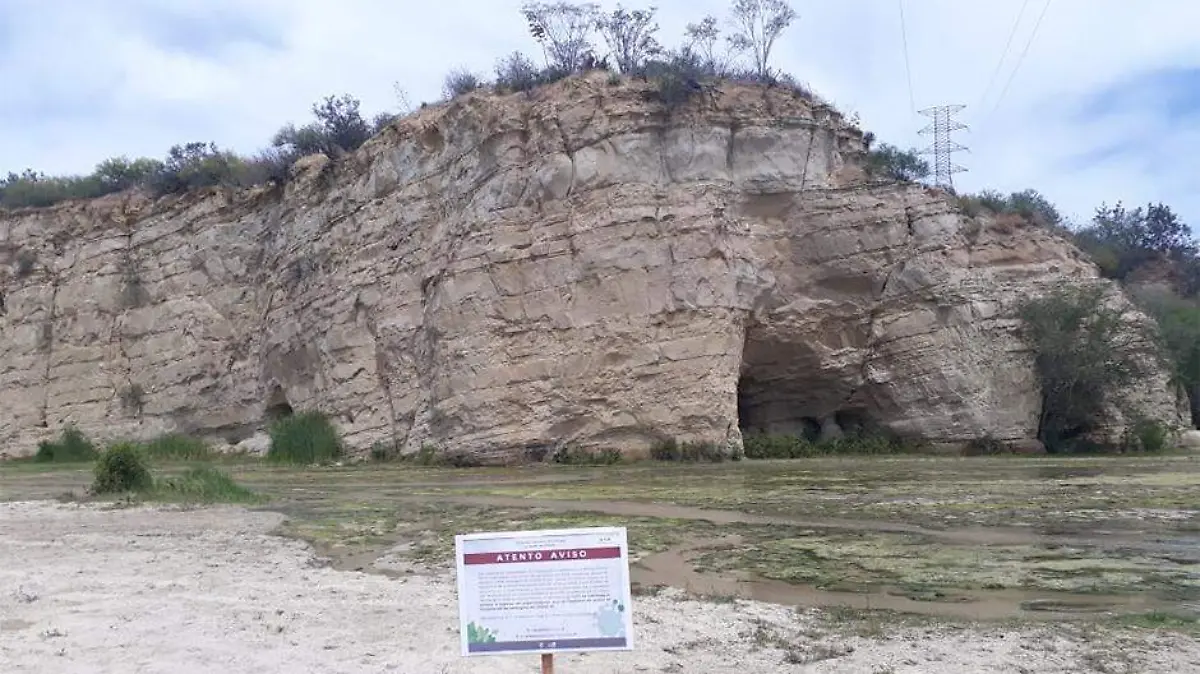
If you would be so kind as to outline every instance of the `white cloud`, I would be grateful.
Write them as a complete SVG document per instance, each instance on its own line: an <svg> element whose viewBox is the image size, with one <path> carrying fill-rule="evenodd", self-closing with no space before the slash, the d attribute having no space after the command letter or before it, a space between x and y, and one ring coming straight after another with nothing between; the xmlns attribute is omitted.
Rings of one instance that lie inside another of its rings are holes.
<svg viewBox="0 0 1200 674"><path fill-rule="evenodd" d="M444 0L424 3L390 0L180 0L169 7L180 30L155 31L170 19L151 0L123 0L73 4L69 12L54 1L7 0L0 12L0 81L5 82L5 98L0 100L0 170L34 167L49 172L85 172L101 159L118 154L161 156L172 143L207 139L248 153L263 145L283 122L307 120L311 103L328 94L348 92L360 98L367 112L396 107L393 83L403 85L414 102L438 98L444 73L460 65L489 75L496 58L518 48L536 57L539 48L526 36L519 0ZM992 111L1045 0L1030 0L1006 61L984 105L980 101L1023 0L903 0L916 106L966 103L961 119L972 128L955 136L972 150L956 159L971 170L955 177L960 189L1039 189L1069 213L1085 216L1102 201L1166 201L1200 229L1200 125L1168 117L1162 99L1140 90L1102 115L1081 119L1080 106L1099 91L1171 68L1200 68L1200 5L1177 0L1053 0L1023 64L994 115ZM906 147L928 143L914 132L928 120L913 114L906 77L898 0L792 0L800 16L777 47L774 61L847 111L856 111L880 139ZM685 23L708 13L724 15L726 1L659 1L663 40L676 42ZM172 46L183 35L198 44ZM1082 166L1075 160L1091 155L1097 160ZM240 23L254 30L231 30Z"/></svg>

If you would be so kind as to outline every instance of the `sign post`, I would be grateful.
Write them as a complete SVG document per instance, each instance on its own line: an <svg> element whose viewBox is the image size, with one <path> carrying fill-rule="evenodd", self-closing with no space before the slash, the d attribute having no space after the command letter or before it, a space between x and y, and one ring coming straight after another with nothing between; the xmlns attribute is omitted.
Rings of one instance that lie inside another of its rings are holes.
<svg viewBox="0 0 1200 674"><path fill-rule="evenodd" d="M541 653L542 674L554 674L554 653L565 652L633 650L633 637L627 535L625 527L590 528L465 534L456 536L456 559L462 656Z"/></svg>

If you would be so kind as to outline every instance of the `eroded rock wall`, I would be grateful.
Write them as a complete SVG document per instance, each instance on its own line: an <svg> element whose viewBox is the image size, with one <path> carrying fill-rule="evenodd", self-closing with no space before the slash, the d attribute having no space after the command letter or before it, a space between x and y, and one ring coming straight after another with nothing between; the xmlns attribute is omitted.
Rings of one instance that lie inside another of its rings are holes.
<svg viewBox="0 0 1200 674"><path fill-rule="evenodd" d="M426 443L501 460L538 456L564 443L642 451L662 437L738 442L739 427L786 430L813 424L873 422L936 440L1031 438L1036 433L1038 394L1028 354L1014 334L1013 302L1069 278L1095 278L1095 271L1072 246L1041 231L963 217L946 197L920 186L869 185L855 168L862 137L835 113L781 90L729 86L672 111L652 100L651 85L573 79L528 95L470 95L399 121L338 164L317 156L301 161L286 188L214 189L152 202L134 193L0 216L0 263L6 260L0 333L0 451L24 455L70 422L101 439L186 430L235 443L252 435L274 411L317 408L330 412L357 451L383 441L413 452ZM1162 379L1146 383L1142 404L1159 418L1177 413L1172 392Z"/></svg>

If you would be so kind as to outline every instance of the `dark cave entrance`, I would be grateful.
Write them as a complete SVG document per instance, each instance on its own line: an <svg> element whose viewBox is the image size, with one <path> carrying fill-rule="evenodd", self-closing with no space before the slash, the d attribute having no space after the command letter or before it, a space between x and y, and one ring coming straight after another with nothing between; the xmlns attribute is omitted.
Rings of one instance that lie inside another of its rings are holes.
<svg viewBox="0 0 1200 674"><path fill-rule="evenodd" d="M281 419L292 416L294 412L286 395L280 386L276 385L268 398L265 406L264 415L267 422L272 423Z"/></svg>
<svg viewBox="0 0 1200 674"><path fill-rule="evenodd" d="M764 435L801 437L811 442L836 439L849 434L856 435L871 431L872 419L856 394L861 385L861 373L857 367L837 367L838 359L823 357L812 345L760 326L756 326L747 330L737 391L738 426L743 436Z"/></svg>

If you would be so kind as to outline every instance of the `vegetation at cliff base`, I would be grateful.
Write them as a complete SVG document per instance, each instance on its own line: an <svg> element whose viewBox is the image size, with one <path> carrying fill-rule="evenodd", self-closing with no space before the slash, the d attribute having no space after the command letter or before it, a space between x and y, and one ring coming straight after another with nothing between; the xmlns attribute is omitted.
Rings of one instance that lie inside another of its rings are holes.
<svg viewBox="0 0 1200 674"><path fill-rule="evenodd" d="M343 447L337 431L325 414L315 411L308 411L296 415L282 417L274 422L269 430L271 444L267 454L267 461L296 464L313 464L335 460L343 455Z"/></svg>
<svg viewBox="0 0 1200 674"><path fill-rule="evenodd" d="M44 463L69 463L86 462L94 460L98 455L95 445L81 432L73 426L68 426L61 433L59 439L55 441L49 440L41 442L34 457L35 462Z"/></svg>
<svg viewBox="0 0 1200 674"><path fill-rule="evenodd" d="M1152 340L1125 312L1111 305L1108 289L1099 284L1060 287L1042 296L1026 300L1018 311L1024 323L1024 334L1032 348L1042 396L1039 438L1050 452L1073 451L1100 443L1090 436L1102 425L1106 409L1111 405L1122 406L1121 391L1148 375L1156 357Z"/></svg>

